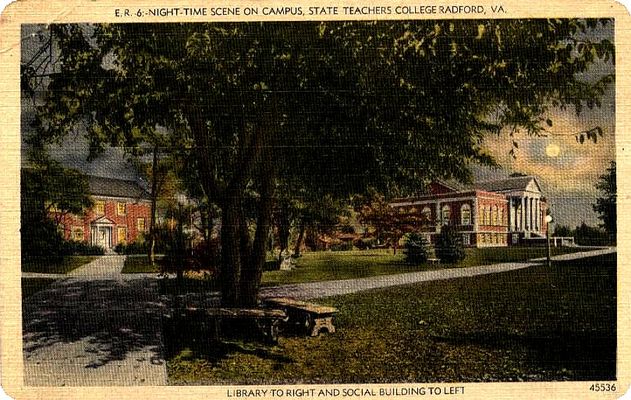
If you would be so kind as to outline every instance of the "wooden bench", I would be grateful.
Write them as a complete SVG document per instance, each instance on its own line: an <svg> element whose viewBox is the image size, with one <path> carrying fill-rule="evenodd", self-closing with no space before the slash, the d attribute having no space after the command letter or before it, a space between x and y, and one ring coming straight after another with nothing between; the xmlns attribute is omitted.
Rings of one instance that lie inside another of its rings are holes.
<svg viewBox="0 0 631 400"><path fill-rule="evenodd" d="M235 308L209 308L187 307L185 308L175 308L171 309L171 315L166 317L174 321L184 318L190 321L195 321L203 323L209 320L213 321L214 334L217 339L221 337L221 329L222 321L227 319L238 320L253 320L267 343L277 343L278 339L279 326L281 321L287 321L287 315L284 311L279 309L257 308L253 309Z"/></svg>
<svg viewBox="0 0 631 400"><path fill-rule="evenodd" d="M335 333L335 328L333 324L333 316L338 312L337 308L315 304L288 298L268 298L263 301L268 306L284 310L288 317L288 322L302 326L310 336L318 336L320 332L325 331L331 333Z"/></svg>
<svg viewBox="0 0 631 400"><path fill-rule="evenodd" d="M441 263L440 262L440 259L436 258L428 258L427 260L428 264L432 265L437 264Z"/></svg>

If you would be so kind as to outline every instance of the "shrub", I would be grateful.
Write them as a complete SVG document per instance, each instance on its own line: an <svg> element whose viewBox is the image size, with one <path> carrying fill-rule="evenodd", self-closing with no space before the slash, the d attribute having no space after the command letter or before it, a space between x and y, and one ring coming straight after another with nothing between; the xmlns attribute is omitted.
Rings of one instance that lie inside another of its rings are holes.
<svg viewBox="0 0 631 400"><path fill-rule="evenodd" d="M451 264L461 262L465 257L465 252L462 241L461 235L452 227L448 226L444 226L441 231L441 232L437 237L435 247L435 253L437 258L443 263Z"/></svg>
<svg viewBox="0 0 631 400"><path fill-rule="evenodd" d="M62 253L65 255L104 255L105 252L103 248L97 245L91 245L84 242L78 241L64 241L62 249L63 247Z"/></svg>
<svg viewBox="0 0 631 400"><path fill-rule="evenodd" d="M333 244L330 246L330 250L335 251L349 251L353 250L353 243L351 242L341 242L339 243Z"/></svg>
<svg viewBox="0 0 631 400"><path fill-rule="evenodd" d="M145 241L135 241L127 244L125 243L120 243L115 246L114 251L119 254L129 255L140 254L148 254L148 249L149 243Z"/></svg>
<svg viewBox="0 0 631 400"><path fill-rule="evenodd" d="M429 243L422 234L414 232L408 233L405 237L404 253L405 257L404 258L406 263L414 265L418 265L426 262L428 258L428 253Z"/></svg>
<svg viewBox="0 0 631 400"><path fill-rule="evenodd" d="M361 250L372 249L376 244L376 239L374 238L361 238L354 241L354 246Z"/></svg>

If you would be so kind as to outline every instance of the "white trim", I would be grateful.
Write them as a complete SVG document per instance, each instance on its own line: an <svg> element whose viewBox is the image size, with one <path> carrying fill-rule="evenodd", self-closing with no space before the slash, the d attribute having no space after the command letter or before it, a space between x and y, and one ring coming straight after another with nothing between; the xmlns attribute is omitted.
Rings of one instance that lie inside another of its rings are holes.
<svg viewBox="0 0 631 400"><path fill-rule="evenodd" d="M151 200L145 199L140 199L132 197L118 197L110 196L94 195L90 195L94 200L115 201L128 200L127 203L137 204L142 203L144 203L151 204Z"/></svg>

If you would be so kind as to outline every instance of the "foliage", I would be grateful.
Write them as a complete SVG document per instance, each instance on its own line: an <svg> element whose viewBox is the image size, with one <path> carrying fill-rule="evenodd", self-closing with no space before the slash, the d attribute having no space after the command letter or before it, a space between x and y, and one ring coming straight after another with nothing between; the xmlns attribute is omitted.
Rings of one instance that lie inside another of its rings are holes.
<svg viewBox="0 0 631 400"><path fill-rule="evenodd" d="M361 250L365 250L374 248L377 243L375 238L359 238L353 242L354 246Z"/></svg>
<svg viewBox="0 0 631 400"><path fill-rule="evenodd" d="M553 236L562 237L573 237L575 234L575 230L574 230L568 226L564 225L556 225L554 229L554 231Z"/></svg>
<svg viewBox="0 0 631 400"><path fill-rule="evenodd" d="M353 250L353 243L349 241L347 242L341 242L333 244L330 246L330 250L333 251L349 251Z"/></svg>
<svg viewBox="0 0 631 400"><path fill-rule="evenodd" d="M147 254L148 248L149 243L143 239L142 239L129 243L119 243L115 246L114 251L119 254L130 255Z"/></svg>
<svg viewBox="0 0 631 400"><path fill-rule="evenodd" d="M582 224L573 229L567 226L556 226L554 232L554 236L574 237L575 243L579 245L590 246L606 246L612 244L612 238L608 232L601 228L589 226L583 222Z"/></svg>
<svg viewBox="0 0 631 400"><path fill-rule="evenodd" d="M593 209L599 214L599 218L602 222L601 227L605 229L610 235L613 235L615 242L615 237L617 230L617 204L616 169L616 162L612 161L606 173L600 176L596 188L601 192L601 196L596 200L596 204L593 205Z"/></svg>
<svg viewBox="0 0 631 400"><path fill-rule="evenodd" d="M53 140L85 123L91 148L96 153L107 144L135 148L150 142L156 126L164 126L173 137L169 141L193 163L205 200L217 203L222 217L222 301L227 305L256 305L277 181L308 191L311 199L330 195L336 199L373 187L384 193L416 189L421 181L439 178L470 179L470 162L494 165L494 161L479 145L484 135L504 127L523 128L532 135L540 133L552 124L545 116L550 107L596 107L613 75L587 82L580 79L595 61L613 62L613 44L607 39L592 41L586 33L611 21L563 19L512 20L440 20L358 22L244 23L49 25L60 55L42 105L38 109L34 141ZM23 84L30 88L29 67L24 66ZM254 218L248 218L249 198L253 199Z"/></svg>
<svg viewBox="0 0 631 400"><path fill-rule="evenodd" d="M405 247L404 251L405 257L405 261L409 264L418 265L422 264L426 262L428 258L429 243L421 233L412 232L405 235Z"/></svg>
<svg viewBox="0 0 631 400"><path fill-rule="evenodd" d="M50 159L43 153L36 154L32 152L30 166L21 170L21 234L22 258L37 257L47 257L60 263L65 247L63 235L59 230L59 224L62 217L69 213L80 214L93 203L90 198L87 179L76 170L65 168L55 161Z"/></svg>
<svg viewBox="0 0 631 400"><path fill-rule="evenodd" d="M443 226L440 233L436 236L435 251L436 256L442 263L451 264L460 262L465 259L466 255L462 241L461 234L454 228L450 226Z"/></svg>
<svg viewBox="0 0 631 400"><path fill-rule="evenodd" d="M354 208L357 213L359 222L366 226L374 229L374 234L378 242L391 246L399 240L403 233L401 227L399 216L395 208L390 206L390 202L386 200L385 196L371 188L366 196L356 196L354 199Z"/></svg>
<svg viewBox="0 0 631 400"><path fill-rule="evenodd" d="M76 255L74 256L83 255L104 255L105 253L104 249L100 246L96 245L91 245L85 242L79 241L65 241L63 244L62 253L65 255Z"/></svg>

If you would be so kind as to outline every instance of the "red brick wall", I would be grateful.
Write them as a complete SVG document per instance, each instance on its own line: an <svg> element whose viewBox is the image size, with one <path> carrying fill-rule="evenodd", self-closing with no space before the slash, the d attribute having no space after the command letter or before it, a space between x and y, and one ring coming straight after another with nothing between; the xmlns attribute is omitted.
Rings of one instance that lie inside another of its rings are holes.
<svg viewBox="0 0 631 400"><path fill-rule="evenodd" d="M145 232L148 231L150 220L150 204L147 202L135 202L135 200L122 200L104 199L96 198L95 201L105 201L105 215L97 215L94 208L86 211L84 216L79 216L68 214L60 218L64 231L64 238L69 241L72 236L72 229L75 227L83 227L84 242L90 243L91 237L91 223L95 220L104 216L114 223L112 234L112 246L118 245L118 236L117 227L127 227L127 243L135 242L143 233L138 230L137 218L145 218ZM126 205L126 211L125 215L118 215L117 210L117 203L124 202Z"/></svg>

